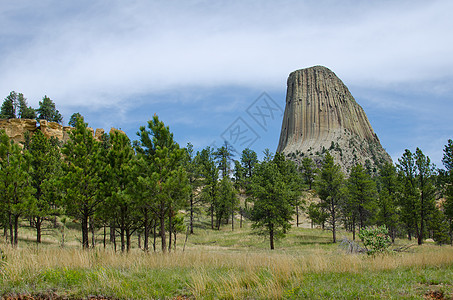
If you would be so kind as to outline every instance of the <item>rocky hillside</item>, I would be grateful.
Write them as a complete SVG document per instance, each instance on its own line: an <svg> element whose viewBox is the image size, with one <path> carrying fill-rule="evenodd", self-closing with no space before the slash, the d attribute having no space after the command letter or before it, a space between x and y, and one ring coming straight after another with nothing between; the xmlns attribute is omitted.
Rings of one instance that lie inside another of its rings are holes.
<svg viewBox="0 0 453 300"><path fill-rule="evenodd" d="M63 126L57 123L53 122L49 122L45 120L39 120L39 125L37 120L31 119L0 119L0 130L4 130L7 135L16 143L21 144L24 140L24 133L28 132L32 135L35 131L40 130L45 134L48 138L53 137L57 138L64 143L69 140L69 131L73 128L69 126ZM94 137L99 141L104 133L104 129L98 129L97 128L95 132L92 128L88 128L93 132ZM112 128L110 132L117 129Z"/></svg>
<svg viewBox="0 0 453 300"><path fill-rule="evenodd" d="M319 66L294 71L290 74L287 83L286 105L277 152L282 152L295 161L299 161L304 157L310 157L318 163L322 160L323 154L328 150L342 167L345 172L353 166L358 163L373 169L385 162L392 162L391 158L382 147L378 138L374 132L363 109L355 100L343 82L328 68Z"/></svg>

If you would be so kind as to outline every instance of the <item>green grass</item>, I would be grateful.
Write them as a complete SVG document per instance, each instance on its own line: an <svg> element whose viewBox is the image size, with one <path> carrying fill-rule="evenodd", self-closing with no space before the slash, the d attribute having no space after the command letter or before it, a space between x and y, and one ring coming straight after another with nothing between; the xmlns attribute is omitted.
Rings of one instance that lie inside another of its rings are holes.
<svg viewBox="0 0 453 300"><path fill-rule="evenodd" d="M277 241L275 251L268 250L269 244L265 237L253 234L248 223L240 230L237 222L235 231L231 231L231 226L224 226L219 231L196 227L194 235L190 235L183 253L184 235L178 236L177 250L169 254L155 253L146 253L136 248L138 242L135 238L132 251L126 254L114 253L109 244L105 250L101 244L88 251L81 250L77 228L67 229L67 248L60 250L60 235L58 230L48 232L44 239L45 243L38 246L33 242L34 232L28 229L22 229L19 249L13 249L4 244L0 244L5 258L0 262L0 288L2 295L35 295L44 293L63 296L73 299L82 299L92 295L100 295L114 299L170 299L183 296L194 299L411 299L422 299L433 293L449 298L453 297L453 247L430 244L410 248L410 252L371 257L347 254L336 244L331 243L331 232L319 229L291 228L286 238ZM350 233L339 231L339 241L344 236L351 238ZM398 240L395 247L407 244L407 240Z"/></svg>

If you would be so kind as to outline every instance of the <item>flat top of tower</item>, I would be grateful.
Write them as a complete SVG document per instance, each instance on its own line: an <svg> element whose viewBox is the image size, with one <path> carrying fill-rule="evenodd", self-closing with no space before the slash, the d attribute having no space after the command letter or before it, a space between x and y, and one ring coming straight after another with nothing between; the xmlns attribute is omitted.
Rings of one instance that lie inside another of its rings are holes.
<svg viewBox="0 0 453 300"><path fill-rule="evenodd" d="M291 71L291 75L293 73L307 71L320 72L333 73L333 74L335 73L328 68L324 66L319 65L315 65L315 66L310 67L296 70L292 72Z"/></svg>

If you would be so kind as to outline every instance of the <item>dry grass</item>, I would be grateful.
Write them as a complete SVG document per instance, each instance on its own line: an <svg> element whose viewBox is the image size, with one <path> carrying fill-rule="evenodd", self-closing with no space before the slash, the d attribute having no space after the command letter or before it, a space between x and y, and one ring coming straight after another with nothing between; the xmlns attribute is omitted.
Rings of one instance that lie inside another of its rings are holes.
<svg viewBox="0 0 453 300"><path fill-rule="evenodd" d="M259 299L336 298L381 298L396 297L419 298L431 291L438 291L453 296L453 247L447 246L440 247L430 244L411 248L411 252L372 257L347 254L331 243L331 233L316 229L292 228L287 237L277 243L277 251L269 251L267 239L252 234L248 223L233 232L227 226L219 231L197 229L195 235L190 236L185 252L181 252L183 237L178 238L178 251L167 254L145 253L135 247L130 253L122 254L100 247L86 251L82 250L76 239L79 233L75 230L68 231L67 249L60 249L58 234L47 236L46 243L37 248L31 237L20 241L18 249L12 249L8 245L0 244L4 258L0 263L0 289L3 293L20 294L49 292L78 299L91 295L103 295L121 299L151 299L170 298L183 295L198 299L241 299L246 298ZM370 292L370 281L376 287ZM408 241L398 241L400 246ZM340 234L348 236L345 231Z"/></svg>
<svg viewBox="0 0 453 300"><path fill-rule="evenodd" d="M302 283L306 274L341 273L357 274L393 270L404 268L420 269L453 264L453 248L426 245L419 248L413 253L400 253L391 255L372 257L360 255L350 255L337 251L319 249L298 253L293 252L249 251L235 252L196 250L166 254L144 253L138 250L123 255L104 249L86 251L75 249L43 248L38 251L34 249L14 249L3 247L5 258L0 269L0 275L3 282L13 284L23 281L35 282L46 278L48 288L54 289L52 278L63 272L74 270L86 270L70 275L75 276L74 285L79 280L84 280L83 287L79 287L79 292L91 293L96 291L113 294L135 299L148 292L141 287L133 287L133 274L145 274L151 271L167 271L185 279L184 293L200 298L240 299L249 297L265 299L270 298L277 299L288 298L286 293ZM72 284L67 279L65 284ZM55 270L61 270L52 275ZM130 279L125 281L125 276Z"/></svg>

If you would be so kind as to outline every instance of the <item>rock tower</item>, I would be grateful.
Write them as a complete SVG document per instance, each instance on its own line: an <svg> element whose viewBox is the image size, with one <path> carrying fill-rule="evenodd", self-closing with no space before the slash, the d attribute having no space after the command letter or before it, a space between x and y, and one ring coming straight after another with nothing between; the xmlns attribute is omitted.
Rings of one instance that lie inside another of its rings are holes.
<svg viewBox="0 0 453 300"><path fill-rule="evenodd" d="M342 81L328 67L317 66L295 71L290 74L287 83L287 89L286 104L279 143L277 152L282 152L288 157L298 162L305 157L310 157L319 164L324 153L328 151L335 157L336 163L340 164L344 171L348 171L352 166L359 163L375 171L376 167L386 162L392 162L391 158L382 147L378 138L374 132L362 107L358 104Z"/></svg>

